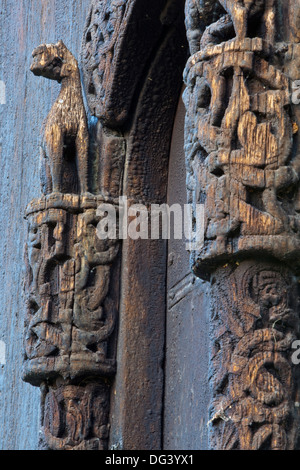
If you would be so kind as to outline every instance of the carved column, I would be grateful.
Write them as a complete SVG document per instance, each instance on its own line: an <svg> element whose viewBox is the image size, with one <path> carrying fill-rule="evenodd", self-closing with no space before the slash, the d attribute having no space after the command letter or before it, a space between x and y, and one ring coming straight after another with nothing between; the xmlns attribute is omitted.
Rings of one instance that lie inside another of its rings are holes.
<svg viewBox="0 0 300 470"><path fill-rule="evenodd" d="M26 270L25 287L27 305L25 351L23 379L42 389L42 426L47 447L54 450L102 450L108 447L111 384L116 371L116 339L119 303L119 240L104 240L98 236L97 227L104 214L100 215L97 209L103 203L116 208L116 221L118 213L118 169L110 154L115 151L114 140L110 140L111 146L103 144L101 176L104 182L99 183L98 173L90 171L97 162L89 157L89 137L77 62L61 41L54 45L42 45L34 51L31 70L36 74L55 80L62 84L61 91L46 120L41 150L42 186L44 195L30 203L25 212L29 227L25 255ZM94 193L87 192L90 187ZM117 156L122 157L121 150ZM112 173L117 175L113 180Z"/></svg>
<svg viewBox="0 0 300 470"><path fill-rule="evenodd" d="M299 79L299 59L300 55L298 29L299 8L294 3L271 0L246 2L234 0L207 2L188 0L186 4L186 24L191 53L185 72L185 102L187 110L185 139L188 197L195 210L197 204L205 204L204 244L190 254L195 275L211 281L212 291L210 379L211 400L209 423L210 447L214 449L298 449L299 405L298 368L292 364L292 345L299 333L298 285L300 242L299 195L300 144L299 140L300 110L292 103L293 80ZM284 14L284 26L276 28Z"/></svg>
<svg viewBox="0 0 300 470"><path fill-rule="evenodd" d="M127 239L122 242L122 269L120 269L121 248L116 242L106 243L96 238L96 227L99 221L96 210L101 200L114 205L120 195L127 196L129 204L142 202L146 205L166 202L168 171L168 158L173 122L182 83L182 71L186 57L186 42L183 17L183 0L154 0L147 2L136 0L91 0L83 36L81 57L82 77L90 115L88 132L81 91L79 72L75 59L61 44L40 46L34 53L33 73L60 81L62 90L47 119L42 150L42 186L45 196L29 205L27 216L30 227L27 261L26 289L28 302L27 336L24 379L43 388L43 424L49 448L104 448L108 445L120 449L159 449L161 445L165 314L166 243L160 240L138 241ZM117 334L119 343L117 375L115 363ZM106 435L110 425L109 445Z"/></svg>
<svg viewBox="0 0 300 470"><path fill-rule="evenodd" d="M99 197L81 199L75 195L64 194L52 196L51 194L31 203L27 209L27 219L29 223L29 240L26 247L26 260L27 270L26 281L27 305L25 360L23 378L29 383L42 387L43 426L47 444L52 449L105 449L107 445L110 386L110 379L115 373L114 333L117 317L117 261L119 246L117 241L100 241L95 230L100 218L96 214L97 208L104 200Z"/></svg>

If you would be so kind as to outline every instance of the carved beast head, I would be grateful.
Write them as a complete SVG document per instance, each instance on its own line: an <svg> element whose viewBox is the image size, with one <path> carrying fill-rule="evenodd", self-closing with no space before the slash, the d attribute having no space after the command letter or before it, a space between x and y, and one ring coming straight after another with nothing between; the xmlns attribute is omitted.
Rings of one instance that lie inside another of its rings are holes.
<svg viewBox="0 0 300 470"><path fill-rule="evenodd" d="M41 45L34 50L32 54L33 58L33 62L30 69L36 76L43 76L46 78L58 81L59 83L65 78L71 75L78 70L78 65L76 60L69 50L67 48L61 40L56 44L45 44Z"/></svg>
<svg viewBox="0 0 300 470"><path fill-rule="evenodd" d="M220 3L227 12L231 14L236 14L239 8L245 8L248 13L249 13L250 17L262 13L264 9L265 5L265 0L219 0Z"/></svg>

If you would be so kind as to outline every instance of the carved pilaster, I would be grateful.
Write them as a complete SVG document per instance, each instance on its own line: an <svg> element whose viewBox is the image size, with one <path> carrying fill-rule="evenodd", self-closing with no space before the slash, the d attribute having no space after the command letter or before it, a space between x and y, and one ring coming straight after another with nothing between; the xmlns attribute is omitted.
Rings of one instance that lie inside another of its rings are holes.
<svg viewBox="0 0 300 470"><path fill-rule="evenodd" d="M110 387L109 383L102 382L76 385L67 385L45 388L43 395L43 427L46 440L51 449L76 450L106 450L109 436L109 417Z"/></svg>
<svg viewBox="0 0 300 470"><path fill-rule="evenodd" d="M85 442L85 433L89 434L85 427L92 425L96 427L101 425L97 422L99 412L102 417L102 427L108 426L108 421L103 422L104 418L108 416L109 396L109 378L114 376L116 366L115 359L114 335L118 314L118 304L114 284L118 286L117 259L119 244L117 240L101 241L97 234L97 228L100 218L97 214L97 207L105 201L100 197L81 198L77 195L57 194L47 196L32 202L27 209L27 219L29 223L29 240L25 249L27 270L26 277L27 307L25 358L23 379L34 385L41 385L48 390L44 398L45 404L44 426L46 438L51 448L62 448L71 447L82 448L99 445L102 449L107 439L107 432L100 435L96 433L92 442ZM73 422L74 430L69 430L68 439L59 428L68 424L65 417L60 419L64 412L69 413L74 420L78 418L80 422ZM102 398L106 411L96 410L101 401L101 390L106 391ZM83 401L88 402L88 410L84 411ZM78 436L72 440L70 436L77 432ZM86 432L80 432L78 426L82 426ZM88 380L88 386L82 387L84 381ZM95 418L89 417L90 412Z"/></svg>
<svg viewBox="0 0 300 470"><path fill-rule="evenodd" d="M299 419L295 405L298 389L297 374L292 365L292 344L299 333L297 290L294 275L299 273L300 240L299 235L299 167L300 162L299 113L291 100L292 80L298 79L296 68L299 58L298 38L292 34L276 30L277 20L282 15L283 9L288 10L287 23L294 16L295 5L273 0L245 2L234 0L208 2L189 0L186 4L186 26L192 55L187 64L185 72L186 89L184 98L187 110L185 140L188 197L196 212L196 204L205 204L204 242L202 247L191 253L192 266L196 275L212 281L211 356L211 389L210 442L211 448L224 449L296 448Z"/></svg>
<svg viewBox="0 0 300 470"><path fill-rule="evenodd" d="M32 73L61 82L61 91L46 120L41 149L41 180L44 196L31 202L25 211L28 224L28 241L25 247L25 261L26 265L25 288L27 304L25 350L23 380L42 388L42 425L47 446L55 450L102 450L108 447L111 383L116 371L116 338L119 304L119 240L115 239L103 240L96 230L103 214L98 213L99 205L107 203L116 208L116 225L117 221L117 201L107 194L118 194L120 181L122 154L122 142L116 138L108 140L103 137L103 151L109 153L109 157L103 158L101 175L105 197L100 192L98 174L90 182L89 159L89 136L77 61L60 40L57 44L39 46L33 53ZM107 161L113 152L118 153L117 163ZM97 186L96 196L88 192L90 186Z"/></svg>

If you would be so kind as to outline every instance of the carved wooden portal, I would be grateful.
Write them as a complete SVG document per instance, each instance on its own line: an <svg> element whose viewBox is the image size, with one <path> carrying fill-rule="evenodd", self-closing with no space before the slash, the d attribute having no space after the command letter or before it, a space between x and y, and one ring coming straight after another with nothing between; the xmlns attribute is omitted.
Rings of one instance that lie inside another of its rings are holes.
<svg viewBox="0 0 300 470"><path fill-rule="evenodd" d="M209 425L210 449L297 449L299 419L298 380L299 372L292 362L293 344L299 333L298 285L295 275L299 274L299 163L299 111L292 101L293 80L299 79L299 48L296 22L299 18L299 9L294 2L283 2L272 0L243 2L235 0L204 2L200 0L189 0L186 4L186 22L191 54L185 70L185 80L187 87L184 100L187 108L185 139L188 197L195 210L197 204L205 204L204 242L201 248L191 253L192 266L196 275L211 281L212 293L210 364L210 390L211 404ZM287 15L285 26L280 29L279 24L283 14Z"/></svg>
<svg viewBox="0 0 300 470"><path fill-rule="evenodd" d="M127 196L129 204L141 202L147 205L166 202L169 148L175 111L182 83L182 73L187 56L187 48L184 24L184 0L154 0L147 2L136 0L92 0L83 36L81 56L81 65L84 90L90 111L87 119L85 114L78 65L73 55L61 41L56 44L43 44L33 51L32 73L61 82L61 91L46 120L41 149L41 177L43 196L29 204L26 214L30 230L25 255L27 269L26 284L27 310L24 380L42 388L42 423L47 447L51 449L159 449L161 445L162 422L166 257L166 242L161 240L147 241L119 240L101 241L97 235L97 226L101 218L96 209L103 202L117 207L119 196Z"/></svg>
<svg viewBox="0 0 300 470"><path fill-rule="evenodd" d="M42 388L42 421L47 447L53 449L157 449L161 448L165 322L166 243L158 240L136 241L100 241L95 230L101 218L96 209L104 201L116 206L120 195L128 196L129 203L141 202L147 205L166 202L170 137L182 81L182 70L186 55L183 11L184 1L92 0L83 39L81 61L86 98L93 118L86 120L77 61L63 43L40 45L34 52L33 73L61 82L61 92L47 117L41 151L41 175L43 196L29 205L26 214L29 225L29 236L25 252L27 311L24 380ZM298 408L298 368L292 364L292 344L298 336L299 326L296 277L299 272L299 110L291 100L292 80L297 80L299 64L298 7L291 1L186 0L186 23L191 55L185 70L187 116L185 138L188 203L205 205L204 245L190 255L195 275L211 281L210 356L210 390L209 447L217 449L297 449ZM287 19L282 28L277 26L283 16Z"/></svg>

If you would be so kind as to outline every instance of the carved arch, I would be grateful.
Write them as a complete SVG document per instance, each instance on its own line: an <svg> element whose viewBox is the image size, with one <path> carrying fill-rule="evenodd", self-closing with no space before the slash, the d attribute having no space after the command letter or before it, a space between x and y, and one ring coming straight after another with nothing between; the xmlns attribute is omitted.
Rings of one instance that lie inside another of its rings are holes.
<svg viewBox="0 0 300 470"><path fill-rule="evenodd" d="M103 202L117 204L119 196L126 196L129 203L142 202L147 205L166 202L169 150L174 118L182 82L182 73L187 56L184 22L184 0L154 0L150 2L135 0L92 0L83 38L81 64L87 101L90 107L89 165L88 174L90 193L68 194L60 187L54 193L49 184L45 195L28 206L26 215L29 222L29 240L25 251L27 308L24 380L42 388L42 422L46 443L52 449L102 450L108 447L126 449L157 449L161 448L165 309L166 243L158 240L140 243L124 240L122 246L116 241L105 243L97 239L96 228L99 218L96 208ZM65 117L76 102L84 111L79 76L67 82L63 73L59 78L65 99L57 99L47 119L50 131L61 124L59 110L64 107ZM49 49L46 44L37 49L35 61L42 67L46 64L41 55L58 50L59 44ZM57 147L49 146L44 157L55 163L57 159L54 150L62 151L60 142ZM53 59L50 72L42 70L45 77L57 79L57 61ZM86 116L74 114L74 125ZM70 158L77 159L72 146L67 153ZM82 169L78 164L78 177Z"/></svg>
<svg viewBox="0 0 300 470"><path fill-rule="evenodd" d="M169 152L176 109L183 81L182 74L187 55L187 46L184 25L184 0L172 0L171 1L129 2L128 6L131 17L125 15L122 40L112 61L108 93L105 97L102 111L97 112L99 120L96 139L109 150L103 154L106 169L112 163L110 138L118 139L123 142L122 182L117 193L127 197L129 205L141 202L147 205L166 202L167 195ZM160 449L162 444L163 370L165 334L167 255L166 241L156 240L133 241L129 239L123 241L122 248L121 299L116 376L111 409L112 422L110 442L115 448L128 449ZM134 79L130 79L133 71L122 68L125 62L135 68ZM116 104L118 96L125 91L126 100ZM147 28L142 28L146 18ZM111 109L116 113L112 118ZM104 192L109 191L105 185ZM137 30L136 25L142 25Z"/></svg>

